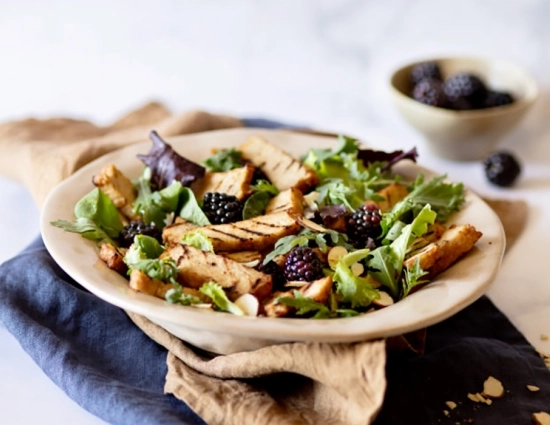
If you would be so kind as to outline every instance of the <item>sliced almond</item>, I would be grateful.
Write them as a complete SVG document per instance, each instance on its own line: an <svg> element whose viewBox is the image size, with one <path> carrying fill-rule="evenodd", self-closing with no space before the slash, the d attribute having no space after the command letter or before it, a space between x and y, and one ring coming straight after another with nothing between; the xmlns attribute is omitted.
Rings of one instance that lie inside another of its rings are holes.
<svg viewBox="0 0 550 425"><path fill-rule="evenodd" d="M527 388L529 391L536 392L540 390L540 388L536 386L532 385L527 385Z"/></svg>
<svg viewBox="0 0 550 425"><path fill-rule="evenodd" d="M538 425L550 425L550 414L546 412L540 412L536 413L533 413L532 418L535 424Z"/></svg>
<svg viewBox="0 0 550 425"><path fill-rule="evenodd" d="M490 375L485 381L483 386L483 390L482 394L487 397L495 399L496 398L500 398L504 396L504 388L501 382L495 378Z"/></svg>
<svg viewBox="0 0 550 425"><path fill-rule="evenodd" d="M324 227L300 215L296 214L292 215L292 216L298 224L305 228L306 228L314 232L322 233L326 233L328 230Z"/></svg>
<svg viewBox="0 0 550 425"><path fill-rule="evenodd" d="M259 309L259 302L257 298L251 294L247 293L237 298L234 302L244 313L245 315L250 316L257 316Z"/></svg>
<svg viewBox="0 0 550 425"><path fill-rule="evenodd" d="M540 338L542 341L546 341L550 339L550 337L546 334L542 334L541 333Z"/></svg>
<svg viewBox="0 0 550 425"><path fill-rule="evenodd" d="M468 393L467 397L472 401L473 401L477 403L481 401L478 396L478 394L476 394Z"/></svg>
<svg viewBox="0 0 550 425"><path fill-rule="evenodd" d="M443 410L443 413L446 414L444 415L448 417L449 415L449 411L447 410Z"/></svg>
<svg viewBox="0 0 550 425"><path fill-rule="evenodd" d="M341 246L336 246L332 248L331 248L328 254L327 260L331 268L334 268L337 264L340 259L341 258L347 254L348 254L348 250L345 247Z"/></svg>
<svg viewBox="0 0 550 425"><path fill-rule="evenodd" d="M452 410L456 408L457 406L457 404L455 402L451 401L447 401L445 404Z"/></svg>
<svg viewBox="0 0 550 425"><path fill-rule="evenodd" d="M350 267L352 274L353 272L354 276L361 276L364 272L365 268L364 268L363 264L359 263L355 263Z"/></svg>
<svg viewBox="0 0 550 425"><path fill-rule="evenodd" d="M308 207L311 207L314 202L316 202L319 196L319 192L313 191L303 197L304 199L304 201Z"/></svg>
<svg viewBox="0 0 550 425"><path fill-rule="evenodd" d="M380 307L386 307L391 305L395 302L394 301L391 296L387 293L383 291L379 291L380 297L380 298L373 301L373 305L374 304Z"/></svg>
<svg viewBox="0 0 550 425"><path fill-rule="evenodd" d="M299 288L304 286L308 284L308 282L304 281L289 281L284 284L285 287L292 287Z"/></svg>

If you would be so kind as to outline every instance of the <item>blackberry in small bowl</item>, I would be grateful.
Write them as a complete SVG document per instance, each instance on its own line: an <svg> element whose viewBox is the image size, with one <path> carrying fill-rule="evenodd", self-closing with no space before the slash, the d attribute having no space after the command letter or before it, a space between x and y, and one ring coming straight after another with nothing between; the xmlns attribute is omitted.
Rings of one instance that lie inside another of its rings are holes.
<svg viewBox="0 0 550 425"><path fill-rule="evenodd" d="M204 195L202 208L210 223L215 224L222 224L236 222L242 220L243 203L234 196L223 193L213 192L209 192Z"/></svg>
<svg viewBox="0 0 550 425"><path fill-rule="evenodd" d="M285 261L284 270L284 274L286 281L304 281L311 282L324 276L323 271L323 264L318 256L313 249L306 247L295 247L289 253Z"/></svg>
<svg viewBox="0 0 550 425"><path fill-rule="evenodd" d="M506 187L513 185L513 184L521 173L521 165L511 152L502 151L493 154L486 158L484 162L485 173L489 181L497 186Z"/></svg>
<svg viewBox="0 0 550 425"><path fill-rule="evenodd" d="M382 217L379 208L374 204L365 204L349 215L346 225L347 234L350 242L354 247L359 248L372 247L376 238L382 234L381 221Z"/></svg>
<svg viewBox="0 0 550 425"><path fill-rule="evenodd" d="M135 235L144 235L152 237L156 239L160 243L162 243L162 231L156 227L154 223L148 224L142 221L132 221L127 225L123 228L119 236L119 242L120 246L128 248L133 243Z"/></svg>
<svg viewBox="0 0 550 425"><path fill-rule="evenodd" d="M424 79L417 83L412 92L412 97L419 102L432 106L439 107L446 107L448 104L448 100L443 88L443 83L440 81L432 79Z"/></svg>
<svg viewBox="0 0 550 425"><path fill-rule="evenodd" d="M469 102L474 109L481 107L487 91L484 83L479 77L473 74L465 72L459 72L445 79L443 86L444 91L451 103L459 102L462 98Z"/></svg>
<svg viewBox="0 0 550 425"><path fill-rule="evenodd" d="M436 62L424 62L416 65L411 69L410 73L410 77L412 85L418 84L421 80L425 79L429 79L442 81L442 75L439 67Z"/></svg>
<svg viewBox="0 0 550 425"><path fill-rule="evenodd" d="M488 91L484 101L485 108L489 108L507 105L513 103L514 99L511 94L506 92Z"/></svg>

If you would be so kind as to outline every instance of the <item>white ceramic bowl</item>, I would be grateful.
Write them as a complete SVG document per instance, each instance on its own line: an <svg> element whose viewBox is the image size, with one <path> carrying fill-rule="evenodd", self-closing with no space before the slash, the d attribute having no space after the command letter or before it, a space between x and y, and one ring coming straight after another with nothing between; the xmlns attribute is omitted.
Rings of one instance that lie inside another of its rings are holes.
<svg viewBox="0 0 550 425"><path fill-rule="evenodd" d="M51 221L61 219L72 220L74 204L92 189L90 178L108 164L114 164L130 177L138 177L144 165L135 157L139 153L148 153L151 143L147 141L108 154L88 164L58 186L46 200L41 219L41 231L47 248L57 263L73 278L87 289L106 301L122 308L145 316L181 339L208 351L225 354L255 349L274 344L293 341L352 342L396 335L422 328L445 319L471 303L483 294L497 272L504 249L504 234L499 220L495 214L482 200L472 193L468 193L466 208L452 218L456 223L470 223L483 232L483 236L468 255L426 287L391 306L365 315L349 318L323 320L234 316L230 314L174 305L157 298L131 290L124 278L108 268L98 257L98 249L93 242L50 225ZM336 139L332 138L261 129L232 129L178 137L167 140L179 153L195 161L207 158L212 147L224 147L237 146L253 135L262 136L297 156L312 147L323 148L336 146ZM420 172L430 172L410 163L403 163L397 169L410 178Z"/></svg>
<svg viewBox="0 0 550 425"><path fill-rule="evenodd" d="M535 101L538 92L536 82L526 71L513 64L493 59L469 57L448 57L427 59L402 66L392 73L390 80L390 89L394 104L406 121L423 135L430 150L438 156L453 160L482 160L497 147L501 139L518 124ZM439 65L444 78L457 72L470 72L479 76L491 89L511 92L516 100L511 104L495 108L459 111L430 106L417 101L411 97L410 71L418 63L435 61Z"/></svg>

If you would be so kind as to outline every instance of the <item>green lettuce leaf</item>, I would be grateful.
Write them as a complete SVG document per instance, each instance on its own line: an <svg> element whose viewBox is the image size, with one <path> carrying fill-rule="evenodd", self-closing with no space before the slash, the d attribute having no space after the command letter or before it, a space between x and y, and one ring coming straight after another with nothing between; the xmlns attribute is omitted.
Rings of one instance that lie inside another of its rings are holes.
<svg viewBox="0 0 550 425"><path fill-rule="evenodd" d="M185 245L189 245L206 252L214 252L212 241L200 230L195 230L195 231L185 234L180 242Z"/></svg>
<svg viewBox="0 0 550 425"><path fill-rule="evenodd" d="M243 220L245 220L259 216L263 214L269 202L272 197L269 192L263 191L257 191L248 197L243 207Z"/></svg>
<svg viewBox="0 0 550 425"><path fill-rule="evenodd" d="M179 213L180 217L181 217L190 222L200 226L205 226L211 224L203 211L199 205L195 196L191 189L184 187L181 194L182 202L182 207Z"/></svg>
<svg viewBox="0 0 550 425"><path fill-rule="evenodd" d="M86 218L80 218L72 222L64 220L59 220L53 221L49 224L58 227L66 231L74 233L79 233L84 238L100 242L111 243L109 244L117 245L116 244L103 229L100 228L92 219Z"/></svg>
<svg viewBox="0 0 550 425"><path fill-rule="evenodd" d="M50 223L54 226L59 227L67 231L80 234L87 239L115 244L112 238L117 238L123 227L117 208L106 194L98 188L95 188L77 202L74 209L75 221L58 220Z"/></svg>
<svg viewBox="0 0 550 425"><path fill-rule="evenodd" d="M201 304L204 302L197 297L190 294L184 293L181 286L176 283L174 288L170 289L166 292L165 297L166 301L173 304L178 304L186 306L197 304Z"/></svg>
<svg viewBox="0 0 550 425"><path fill-rule="evenodd" d="M336 284L337 292L340 296L342 302L351 304L352 308L361 307L365 307L371 304L373 300L378 299L380 295L374 284L367 278L355 276L351 270L351 266L355 263L361 261L371 254L369 249L360 249L352 252L340 258L334 269L333 279Z"/></svg>
<svg viewBox="0 0 550 425"><path fill-rule="evenodd" d="M429 225L435 223L436 213L432 211L430 205L426 205L418 214L411 224L404 226L399 236L389 245L384 245L372 251L371 256L367 263L369 270L369 274L381 284L388 288L391 296L397 298L401 289L399 284L403 268L403 264L408 247L413 243L415 239L426 233Z"/></svg>
<svg viewBox="0 0 550 425"><path fill-rule="evenodd" d="M182 184L176 180L168 186L159 191L151 191L151 170L147 167L145 167L140 177L134 181L134 186L138 194L133 204L133 212L142 217L143 221L147 223L154 223L157 228L161 229L165 226L167 215L175 211L180 201L180 196L183 190Z"/></svg>
<svg viewBox="0 0 550 425"><path fill-rule="evenodd" d="M274 250L267 254L263 262L264 265L268 263L279 255L283 255L291 251L295 247L304 247L309 246L310 241L315 243L320 250L324 253L328 252L327 236L329 239L332 247L339 245L344 246L348 249L352 247L347 242L347 235L333 230L327 229L327 232L314 232L308 229L304 229L295 235L290 235L282 238L277 241L274 247Z"/></svg>
<svg viewBox="0 0 550 425"><path fill-rule="evenodd" d="M242 167L242 152L234 149L235 148L230 148L217 151L216 153L205 160L204 163L208 168L212 172L223 172Z"/></svg>
<svg viewBox="0 0 550 425"><path fill-rule="evenodd" d="M123 260L129 268L129 273L133 270L140 270L151 278L166 282L175 284L178 273L177 266L174 260L170 258L162 259L158 258L164 250L155 238L144 235L135 235L133 243L126 253Z"/></svg>
<svg viewBox="0 0 550 425"><path fill-rule="evenodd" d="M331 317L331 312L327 306L301 294L299 291L295 290L293 292L293 297L280 297L276 299L277 303L283 304L296 309L296 315L304 315L310 313L315 312L314 318L327 318Z"/></svg>
<svg viewBox="0 0 550 425"><path fill-rule="evenodd" d="M214 282L206 282L200 287L199 291L204 294L211 298L215 306L220 310L228 312L238 316L245 316L244 312L236 305L228 299L226 294L221 286Z"/></svg>
<svg viewBox="0 0 550 425"><path fill-rule="evenodd" d="M266 180L261 179L257 181L255 185L252 185L253 190L256 192L263 191L261 192L266 192L273 196L277 196L280 192L278 188L268 181Z"/></svg>
<svg viewBox="0 0 550 425"><path fill-rule="evenodd" d="M465 197L464 188L462 183L449 183L445 182L446 176L435 177L424 183L424 178L421 174L415 182L411 191L405 198L400 201L388 212L383 214L383 218L381 222L382 230L382 237L385 237L394 224L399 220L409 224L412 220L426 204L430 205L432 210L436 212L438 221L445 222L453 212L458 211L465 201Z"/></svg>

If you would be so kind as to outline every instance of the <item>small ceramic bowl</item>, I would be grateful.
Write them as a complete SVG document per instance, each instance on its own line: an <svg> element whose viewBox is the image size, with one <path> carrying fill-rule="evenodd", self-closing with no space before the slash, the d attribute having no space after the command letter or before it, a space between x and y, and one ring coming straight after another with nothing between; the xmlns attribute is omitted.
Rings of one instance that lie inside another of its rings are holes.
<svg viewBox="0 0 550 425"><path fill-rule="evenodd" d="M391 93L395 104L402 115L412 126L424 135L428 147L436 155L447 159L464 161L481 160L494 150L503 136L516 126L535 101L538 92L536 83L530 75L515 65L499 60L470 57L450 57L423 60L406 65L396 70L391 77ZM410 80L410 71L417 64L434 60L439 66L444 78L458 72L470 72L480 77L489 89L510 92L516 100L510 104L492 108L460 111L430 106L414 100L410 95L412 88Z"/></svg>

